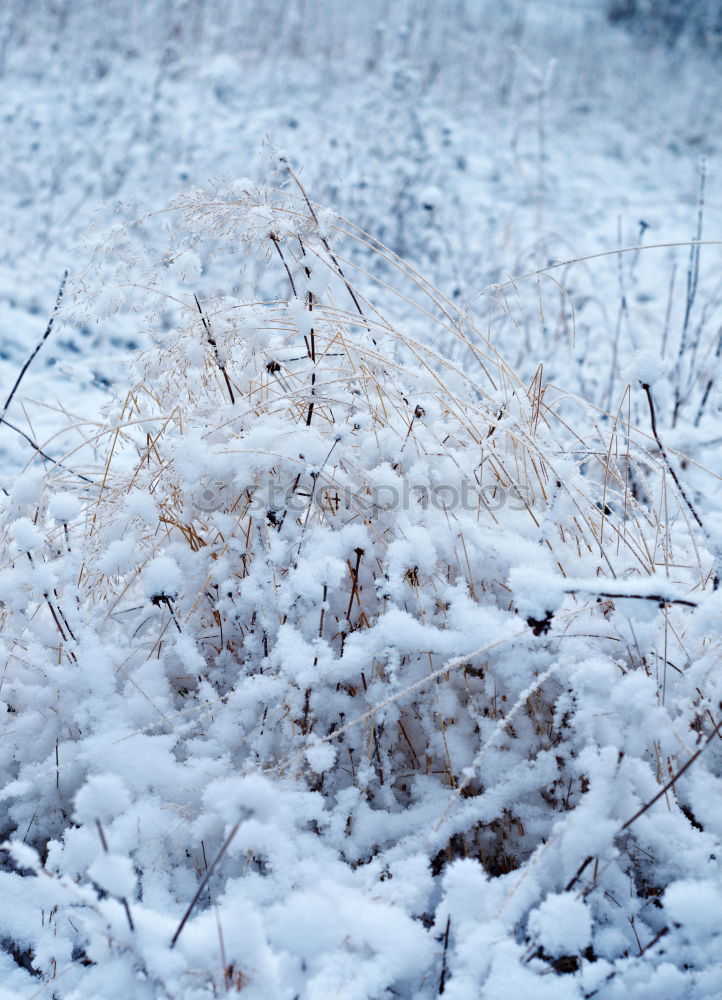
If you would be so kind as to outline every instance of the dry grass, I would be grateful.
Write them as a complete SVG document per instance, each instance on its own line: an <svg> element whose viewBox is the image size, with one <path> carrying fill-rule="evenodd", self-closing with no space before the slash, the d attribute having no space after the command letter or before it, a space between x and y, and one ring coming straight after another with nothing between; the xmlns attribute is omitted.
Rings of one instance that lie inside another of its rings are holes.
<svg viewBox="0 0 722 1000"><path fill-rule="evenodd" d="M148 706L137 732L174 729L200 734L213 722L243 677L277 674L286 668L274 651L285 626L293 625L311 662L238 738L230 753L273 774L305 774L314 789L357 783L375 803L411 803L416 778L433 778L449 790L433 831L420 835L438 870L458 854L477 857L492 875L513 870L541 850L554 816L572 811L585 795L585 782L568 769L566 715L559 711L565 640L582 640L614 657L621 677L638 669L654 677L662 706L670 683L671 648L685 648L684 595L710 589L713 569L699 527L655 431L632 425L628 389L612 414L545 383L542 366L525 385L469 314L446 299L392 252L342 219L330 223L301 191L297 198L281 192L193 198L173 208L191 245L226 243L273 260L293 292L288 298L229 305L220 297L175 296L185 323L136 363L138 379L106 421L91 426L82 445L63 457L49 486L67 485L69 467L88 476L82 522L49 531L48 545L82 551L73 596L79 607L92 609L108 635L128 621L122 675ZM524 501L515 512L477 500L476 510L369 509L381 468L395 483L421 475L457 487L465 480L518 492ZM558 762L555 779L540 778L535 793L550 815L529 828L511 801L490 817L480 804L502 769L511 780L554 751ZM448 616L462 580L468 614L519 611L516 622L463 656L444 653L443 633L460 629ZM563 598L540 612L529 611L509 580L509 566L532 561L532 548L557 575ZM410 649L401 635L397 654L371 640L364 666L353 668L364 634L379 629L392 606L440 638L435 647ZM632 646L616 604L626 597L663 605L664 652ZM143 594L144 573L159 553L189 551L179 592ZM313 578L314 548L327 536L349 538L342 577ZM176 697L172 712L144 687L141 666L170 652L168 678ZM75 657L63 596L50 596L59 660ZM311 742L338 748L333 772L311 775L304 753ZM294 504L261 511L253 503L270 478L284 483ZM679 759L649 742L661 783L678 770L689 744L681 735ZM171 656L178 634L191 636L205 666L196 670ZM198 507L196 471L223 483L211 512ZM433 539L433 563L413 556L417 528ZM116 573L108 569L108 545L131 538ZM162 271L134 283L163 299ZM369 252L397 276L392 285L368 266ZM518 536L525 541L517 557L497 550ZM662 581L650 595L637 585L652 575ZM139 496L149 499L149 508L127 505ZM454 342L454 357L433 345ZM387 318L394 301L403 323ZM13 656L22 658L23 640L19 635Z"/></svg>

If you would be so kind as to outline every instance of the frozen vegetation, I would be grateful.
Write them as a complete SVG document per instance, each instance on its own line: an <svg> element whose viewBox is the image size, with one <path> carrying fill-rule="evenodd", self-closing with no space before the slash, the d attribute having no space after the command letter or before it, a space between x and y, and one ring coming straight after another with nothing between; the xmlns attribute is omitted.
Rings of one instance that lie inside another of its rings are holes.
<svg viewBox="0 0 722 1000"><path fill-rule="evenodd" d="M621 4L541 0L366 0L149 0L7 0L0 8L0 78L3 90L0 202L0 800L0 1000L191 1000L237 994L250 1000L583 1000L714 1000L722 995L722 340L719 28L715 5Z"/></svg>

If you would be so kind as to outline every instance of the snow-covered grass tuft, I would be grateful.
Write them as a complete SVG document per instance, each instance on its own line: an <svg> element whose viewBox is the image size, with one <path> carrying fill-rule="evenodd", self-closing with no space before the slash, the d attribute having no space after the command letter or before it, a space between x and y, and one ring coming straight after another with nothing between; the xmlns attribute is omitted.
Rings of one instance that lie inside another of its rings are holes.
<svg viewBox="0 0 722 1000"><path fill-rule="evenodd" d="M722 824L719 728L722 694L715 536L682 483L680 455L653 430L547 385L542 366L527 385L498 352L489 333L372 237L311 203L289 169L290 192L240 186L188 195L163 214L174 235L162 259L128 262L119 293L133 295L154 346L132 359L132 377L114 405L86 429L85 441L40 480L32 462L3 504L0 565L2 691L7 727L1 761L7 859L3 872L3 981L21 996L44 987L60 998L207 997L235 991L249 998L429 998L714 996L722 953L718 923ZM198 292L194 284L227 255L257 275L256 294ZM657 362L637 359L641 377Z"/></svg>

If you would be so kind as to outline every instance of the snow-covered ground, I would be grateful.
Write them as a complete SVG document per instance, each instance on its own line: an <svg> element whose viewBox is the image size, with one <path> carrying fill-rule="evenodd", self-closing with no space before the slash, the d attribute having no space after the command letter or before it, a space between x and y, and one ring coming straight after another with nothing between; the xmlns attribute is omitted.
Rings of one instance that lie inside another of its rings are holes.
<svg viewBox="0 0 722 1000"><path fill-rule="evenodd" d="M722 993L722 790L719 560L721 556L722 221L719 65L690 47L646 47L605 21L602 3L555 0L336 1L328 0L7 1L0 9L0 232L0 408L47 327L65 271L70 272L51 332L0 415L0 707L6 712L0 764L6 847L1 875L0 998L197 998L237 992L250 998L378 1000L383 997L716 998Z"/></svg>

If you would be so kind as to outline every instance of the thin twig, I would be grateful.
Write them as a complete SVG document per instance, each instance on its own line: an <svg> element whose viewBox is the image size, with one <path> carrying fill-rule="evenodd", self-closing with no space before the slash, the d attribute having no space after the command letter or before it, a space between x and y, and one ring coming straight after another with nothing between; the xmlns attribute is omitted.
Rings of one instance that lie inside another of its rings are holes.
<svg viewBox="0 0 722 1000"><path fill-rule="evenodd" d="M23 378L31 364L50 335L57 314L63 297L68 274L68 270L66 268L62 278L54 309L51 315L44 333L32 352L25 362L8 397L5 402L2 413L0 416L0 422L3 422L6 414L14 396Z"/></svg>
<svg viewBox="0 0 722 1000"><path fill-rule="evenodd" d="M194 908L206 887L213 873L225 854L236 834L240 826L240 819L232 828L218 853L208 869L197 890L186 910L171 940L170 949L174 948L176 943Z"/></svg>
<svg viewBox="0 0 722 1000"><path fill-rule="evenodd" d="M294 280L290 269L286 261L281 248L279 239L273 232L269 233L269 238L275 246L281 260L287 273L294 298L297 294Z"/></svg>
<svg viewBox="0 0 722 1000"><path fill-rule="evenodd" d="M686 301L683 325L678 352L678 376L675 388L675 402L672 421L672 427L676 426L681 405L683 400L680 385L681 377L681 364L685 355L690 319L696 296L698 284L701 239L705 198L706 170L706 162L703 156L700 167L700 183L698 203L696 239L690 246L690 253L688 265Z"/></svg>
<svg viewBox="0 0 722 1000"><path fill-rule="evenodd" d="M632 594L603 592L599 591L596 596L609 599L635 599L652 601L661 605L668 604L672 604L695 608L698 603L679 598L674 598L658 594ZM571 589L564 592L572 595L578 593L577 589Z"/></svg>
<svg viewBox="0 0 722 1000"><path fill-rule="evenodd" d="M451 917L449 914L447 921L444 936L444 945L442 963L442 967L440 976L438 993L441 995L445 992L445 988L447 975L447 955L449 943Z"/></svg>
<svg viewBox="0 0 722 1000"><path fill-rule="evenodd" d="M360 316L365 320L366 318L353 287L346 277L340 265L336 256L331 249L327 238L319 234L321 242L338 274L344 283L355 306ZM299 179L288 164L286 163L286 168L288 173L299 189L306 203L313 220L318 228L318 219L308 195ZM370 328L366 320L366 325L370 333ZM376 340L372 338L373 343L376 344Z"/></svg>
<svg viewBox="0 0 722 1000"><path fill-rule="evenodd" d="M100 820L96 819L96 825L99 835L102 847L105 854L109 854L109 849L103 828L101 824ZM119 899L123 905L131 932L135 930L127 898L124 896Z"/></svg>
<svg viewBox="0 0 722 1000"><path fill-rule="evenodd" d="M703 523L681 484L679 479L675 471L670 462L665 449L661 441L657 430L654 404L649 383L641 382L641 385L646 394L650 411L650 418L653 435L661 453L664 462L674 481L677 488L685 503L698 525L704 530Z"/></svg>
<svg viewBox="0 0 722 1000"><path fill-rule="evenodd" d="M722 719L715 726L704 742L676 773L660 790L654 797L647 802L619 828L617 835L627 829L643 815L658 801L670 791L679 779L701 755L708 745L722 729ZM593 859L592 855L585 858L574 875L565 886L565 892L570 892ZM655 938L646 946L645 950L653 945L659 938Z"/></svg>
<svg viewBox="0 0 722 1000"><path fill-rule="evenodd" d="M673 787L678 780L691 766L699 757L708 745L720 731L722 728L722 718L707 737L704 742L677 772L663 787L655 796L644 805L629 819L620 827L620 832L628 828L645 813L661 798Z"/></svg>
<svg viewBox="0 0 722 1000"><path fill-rule="evenodd" d="M0 422L20 435L42 458L72 475L76 476L88 484L93 485L93 481L87 477L70 469L60 461L47 454L29 435L5 418L0 418Z"/></svg>
<svg viewBox="0 0 722 1000"><path fill-rule="evenodd" d="M220 356L216 340L213 336L209 322L204 314L197 296L194 292L194 297L207 337L209 343L214 351L215 359L220 370L223 375L230 398L231 404L235 404L235 399L230 380L223 362Z"/></svg>
<svg viewBox="0 0 722 1000"><path fill-rule="evenodd" d="M6 419L7 412L22 381L31 364L50 335L63 298L69 272L66 268L63 275L53 311L50 317L44 333L23 365L19 374L4 404L0 419L0 424L4 424L22 437L41 457L92 485L92 480L67 468L60 462L48 455L28 434Z"/></svg>

